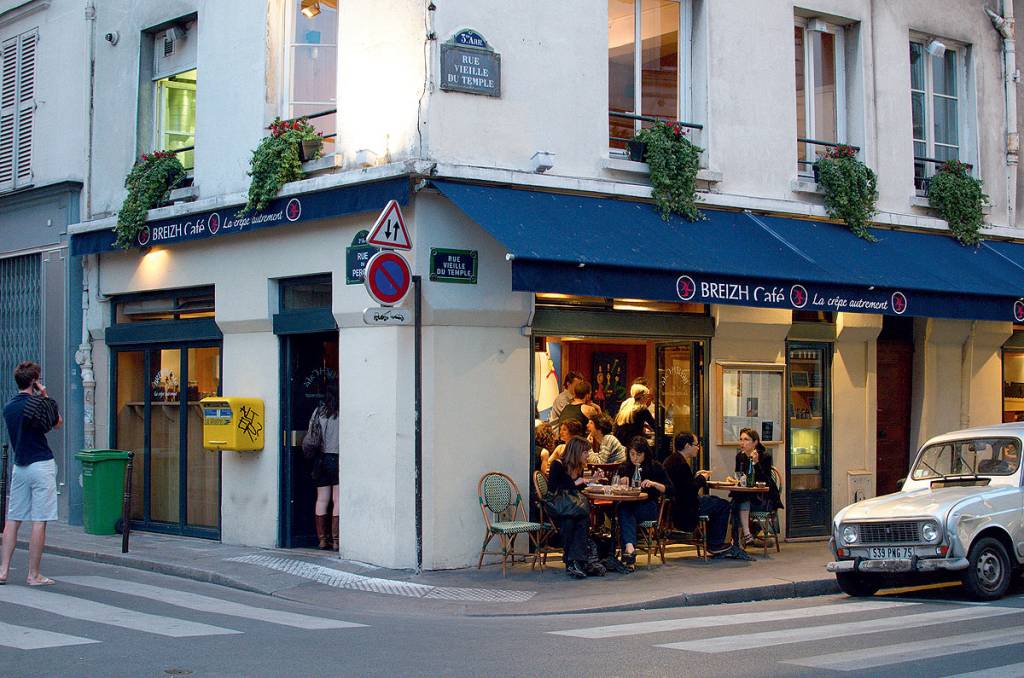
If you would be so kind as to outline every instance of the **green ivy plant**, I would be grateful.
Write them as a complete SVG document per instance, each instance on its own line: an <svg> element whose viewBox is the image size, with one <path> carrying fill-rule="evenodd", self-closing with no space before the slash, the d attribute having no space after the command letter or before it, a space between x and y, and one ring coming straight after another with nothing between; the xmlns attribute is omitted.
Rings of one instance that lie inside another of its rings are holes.
<svg viewBox="0 0 1024 678"><path fill-rule="evenodd" d="M935 176L931 179L928 190L929 205L937 210L942 218L947 222L951 232L963 245L976 245L982 240L980 231L984 226L983 208L989 197L982 191L982 182L971 175L972 165L954 160L950 160L940 165Z"/></svg>
<svg viewBox="0 0 1024 678"><path fill-rule="evenodd" d="M139 231L143 228L149 210L167 201L171 190L177 187L184 179L186 175L185 170L175 154L163 150L142 155L126 177L124 185L128 192L117 215L117 223L114 230L116 236L115 245L123 249L128 249L136 244Z"/></svg>
<svg viewBox="0 0 1024 678"><path fill-rule="evenodd" d="M840 145L828 149L823 157L819 158L815 163L818 183L824 190L824 205L830 218L843 221L855 235L870 242L878 241L868 230L871 217L875 214L878 197L876 174L862 162L856 158L856 151L852 146Z"/></svg>
<svg viewBox="0 0 1024 678"><path fill-rule="evenodd" d="M251 181L246 204L238 214L244 215L265 209L271 200L276 197L282 186L286 183L303 179L305 175L301 165L299 147L302 142L316 142L317 148L313 158L321 157L323 140L321 133L304 118L293 121L286 121L276 117L269 128L271 134L263 139L253 152L248 173L251 177Z"/></svg>
<svg viewBox="0 0 1024 678"><path fill-rule="evenodd" d="M668 220L671 213L675 213L690 221L704 219L697 207L696 175L699 169L699 161L702 150L688 139L686 130L678 123L670 124L659 122L651 127L643 129L633 138L646 145L646 160L649 165L652 194L663 219Z"/></svg>

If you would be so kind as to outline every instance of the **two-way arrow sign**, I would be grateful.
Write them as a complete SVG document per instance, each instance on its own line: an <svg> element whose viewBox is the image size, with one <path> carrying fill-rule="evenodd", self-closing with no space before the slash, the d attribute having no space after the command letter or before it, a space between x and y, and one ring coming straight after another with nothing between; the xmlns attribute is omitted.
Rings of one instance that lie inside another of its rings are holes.
<svg viewBox="0 0 1024 678"><path fill-rule="evenodd" d="M412 244L399 204L394 200L390 200L376 221L366 241L370 245L390 249L412 250Z"/></svg>

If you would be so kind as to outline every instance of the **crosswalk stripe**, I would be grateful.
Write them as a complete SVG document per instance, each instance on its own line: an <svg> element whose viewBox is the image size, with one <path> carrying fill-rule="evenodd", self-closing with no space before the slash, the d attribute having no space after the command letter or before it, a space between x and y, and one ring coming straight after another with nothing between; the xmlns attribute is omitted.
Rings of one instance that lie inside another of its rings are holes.
<svg viewBox="0 0 1024 678"><path fill-rule="evenodd" d="M893 617L804 628L797 630L791 629L726 636L658 645L662 647L706 653L716 653L842 637L892 631L985 618L1024 613L1024 609L996 607L968 607Z"/></svg>
<svg viewBox="0 0 1024 678"><path fill-rule="evenodd" d="M756 612L662 620L557 631L548 632L552 634L592 639L599 639L700 628L759 623L873 611L916 605L912 603L893 601L862 601L760 612Z"/></svg>
<svg viewBox="0 0 1024 678"><path fill-rule="evenodd" d="M944 678L1019 678L1024 677L1024 663L1018 663L1009 665L953 675Z"/></svg>
<svg viewBox="0 0 1024 678"><path fill-rule="evenodd" d="M834 653L793 660L785 660L784 663L816 668L826 668L838 671L857 671L911 661L1024 643L1024 638L1004 635L993 637L993 630L979 633L966 634L864 649ZM1006 676L1005 671L1001 670L999 676Z"/></svg>
<svg viewBox="0 0 1024 678"><path fill-rule="evenodd" d="M81 645L101 642L92 639L10 624L0 622L0 646L26 650L50 648L74 645Z"/></svg>
<svg viewBox="0 0 1024 678"><path fill-rule="evenodd" d="M0 587L0 601L36 609L71 618L88 621L171 637L182 637L239 634L240 631L170 617L147 614L58 593L46 592L19 586Z"/></svg>
<svg viewBox="0 0 1024 678"><path fill-rule="evenodd" d="M261 621L303 629L312 630L364 627L365 625L356 623L312 616L252 606L187 592L161 588L145 584L112 579L100 576L66 576L61 578L63 582L151 599L159 602L203 612L207 612Z"/></svg>

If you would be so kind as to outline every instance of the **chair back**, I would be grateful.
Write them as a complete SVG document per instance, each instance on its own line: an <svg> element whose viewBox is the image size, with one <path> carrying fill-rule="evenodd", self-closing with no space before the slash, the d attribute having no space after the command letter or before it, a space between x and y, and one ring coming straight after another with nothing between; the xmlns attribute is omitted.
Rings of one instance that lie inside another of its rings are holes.
<svg viewBox="0 0 1024 678"><path fill-rule="evenodd" d="M488 472L483 475L478 484L478 497L485 522L489 529L491 523L516 520L519 513L525 518L525 511L522 506L522 501L520 493L515 483L508 475L498 472Z"/></svg>
<svg viewBox="0 0 1024 678"><path fill-rule="evenodd" d="M783 490L782 476L780 472L777 467L772 466L771 471L772 477L781 494Z"/></svg>
<svg viewBox="0 0 1024 678"><path fill-rule="evenodd" d="M544 497L548 494L548 482L546 477L539 469L533 472L533 481L534 491L537 498L538 502L542 501Z"/></svg>

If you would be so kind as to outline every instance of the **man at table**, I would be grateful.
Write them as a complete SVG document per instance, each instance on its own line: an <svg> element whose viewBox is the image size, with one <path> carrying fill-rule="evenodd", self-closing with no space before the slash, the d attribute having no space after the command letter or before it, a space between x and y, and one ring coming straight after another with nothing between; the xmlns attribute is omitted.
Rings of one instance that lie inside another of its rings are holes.
<svg viewBox="0 0 1024 678"><path fill-rule="evenodd" d="M698 523L698 516L703 515L708 516L708 549L711 554L719 554L729 552L731 548L725 538L730 512L730 503L720 497L699 494L700 488L706 488L708 471L699 471L694 473L691 466L700 450L700 442L692 432L682 432L675 437L673 453L665 460L663 467L674 488L674 500L671 506L672 520L677 530L693 532Z"/></svg>
<svg viewBox="0 0 1024 678"><path fill-rule="evenodd" d="M573 388L577 382L582 381L583 375L575 371L567 372L563 381L563 390L555 399L551 407L549 417L549 423L554 424L558 423L560 419L562 411L574 398Z"/></svg>

